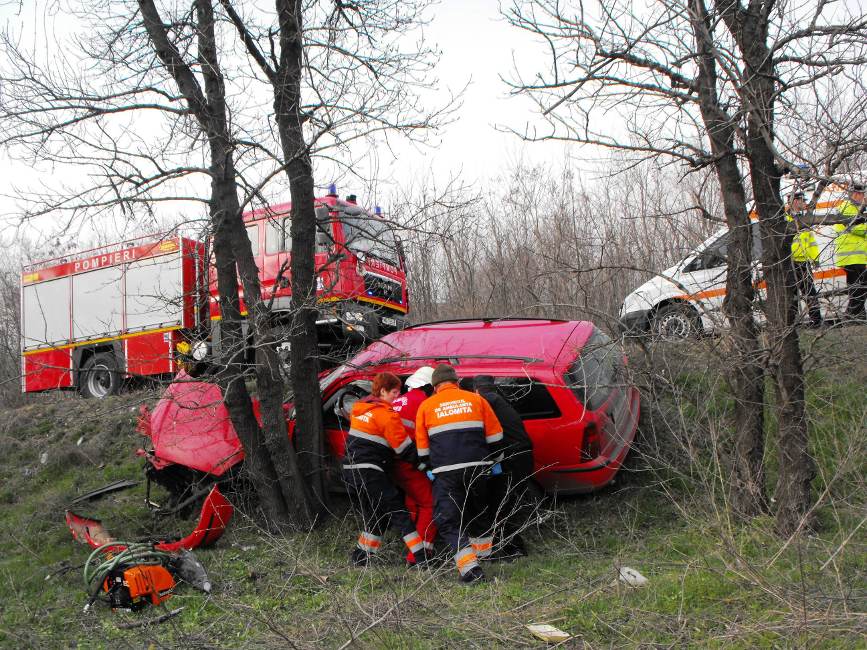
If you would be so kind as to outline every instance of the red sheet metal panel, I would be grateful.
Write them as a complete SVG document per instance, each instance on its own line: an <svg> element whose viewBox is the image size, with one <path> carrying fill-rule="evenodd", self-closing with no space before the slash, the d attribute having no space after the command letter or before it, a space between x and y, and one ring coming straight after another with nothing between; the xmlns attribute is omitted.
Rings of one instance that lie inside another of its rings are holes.
<svg viewBox="0 0 867 650"><path fill-rule="evenodd" d="M125 342L127 371L131 376L161 374L171 372L172 331L143 334L127 338Z"/></svg>
<svg viewBox="0 0 867 650"><path fill-rule="evenodd" d="M59 388L72 387L71 356L72 349L67 348L56 350L46 350L24 356L24 391L38 391Z"/></svg>
<svg viewBox="0 0 867 650"><path fill-rule="evenodd" d="M221 389L217 385L193 381L182 371L167 390L152 412L150 421L151 435L155 451L160 460L172 462L219 476L243 457L241 446L223 401Z"/></svg>

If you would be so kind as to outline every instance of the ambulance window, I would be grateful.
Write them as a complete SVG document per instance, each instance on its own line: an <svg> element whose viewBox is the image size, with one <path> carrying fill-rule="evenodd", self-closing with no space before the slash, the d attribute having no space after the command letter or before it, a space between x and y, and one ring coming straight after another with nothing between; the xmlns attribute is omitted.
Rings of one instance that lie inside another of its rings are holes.
<svg viewBox="0 0 867 650"><path fill-rule="evenodd" d="M259 245L259 228L258 223L256 223L247 227L247 234L251 244L251 249L254 256L259 256L260 252Z"/></svg>
<svg viewBox="0 0 867 650"><path fill-rule="evenodd" d="M290 221L288 217L283 219L268 219L266 222L266 254L274 254L280 252L291 250Z"/></svg>
<svg viewBox="0 0 867 650"><path fill-rule="evenodd" d="M525 377L496 377L494 381L498 392L504 397L519 414L523 420L554 418L559 417L561 413L550 393L545 385L537 380Z"/></svg>
<svg viewBox="0 0 867 650"><path fill-rule="evenodd" d="M707 247L702 254L703 264L703 268L715 268L723 266L727 263L727 250L729 238L728 231Z"/></svg>

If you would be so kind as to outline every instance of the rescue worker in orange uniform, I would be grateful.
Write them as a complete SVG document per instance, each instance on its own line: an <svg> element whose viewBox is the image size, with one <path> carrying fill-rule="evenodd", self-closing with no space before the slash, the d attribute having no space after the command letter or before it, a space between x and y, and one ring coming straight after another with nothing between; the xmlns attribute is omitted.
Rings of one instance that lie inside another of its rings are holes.
<svg viewBox="0 0 867 650"><path fill-rule="evenodd" d="M406 506L412 520L423 539L424 547L430 556L433 552L433 544L438 530L433 520L433 495L430 481L422 469L427 467L398 459L393 466L393 476L397 484L404 492ZM399 415L411 438L415 441L416 416L421 405L433 392L431 384L433 368L429 366L423 366L414 372L405 382L408 391L393 401L392 407ZM411 552L407 554L407 562L415 565L415 558Z"/></svg>
<svg viewBox="0 0 867 650"><path fill-rule="evenodd" d="M365 566L381 547L383 534L389 525L399 530L407 547L417 560L426 560L423 541L404 506L402 495L391 480L389 472L396 456L409 462L417 458L415 445L402 424L399 416L390 406L400 392L401 380L391 373L379 373L374 377L371 395L356 402L353 408L345 449L344 477L354 508L362 521L362 530L350 560L354 566Z"/></svg>
<svg viewBox="0 0 867 650"><path fill-rule="evenodd" d="M434 370L431 381L436 393L421 404L416 421L416 436L419 459L428 459L432 468L435 520L442 538L452 548L461 581L469 583L485 579L478 560L490 556L493 543L491 513L488 507L488 479L492 465L500 460L503 430L488 402L478 394L460 389L456 372L449 364L440 364Z"/></svg>

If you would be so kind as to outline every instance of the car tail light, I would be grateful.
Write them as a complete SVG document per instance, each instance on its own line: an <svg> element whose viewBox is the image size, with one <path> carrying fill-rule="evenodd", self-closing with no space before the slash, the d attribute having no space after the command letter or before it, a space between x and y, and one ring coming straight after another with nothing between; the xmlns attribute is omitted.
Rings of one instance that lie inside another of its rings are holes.
<svg viewBox="0 0 867 650"><path fill-rule="evenodd" d="M584 435L581 448L581 458L582 462L588 462L598 457L601 452L601 440L600 431L597 423L594 421L587 423L584 428Z"/></svg>

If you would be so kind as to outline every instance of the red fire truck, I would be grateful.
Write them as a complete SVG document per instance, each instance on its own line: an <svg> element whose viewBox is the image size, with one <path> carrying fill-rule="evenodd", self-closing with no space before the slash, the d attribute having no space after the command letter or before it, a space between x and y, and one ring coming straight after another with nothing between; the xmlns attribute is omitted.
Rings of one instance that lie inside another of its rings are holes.
<svg viewBox="0 0 867 650"><path fill-rule="evenodd" d="M193 356L200 359L209 353L209 344L218 350L220 316L213 265L207 264L207 243L174 235L136 239L88 251L66 258L46 260L24 267L21 280L22 391L29 392L60 388L76 388L86 397L102 397L116 393L125 377L161 375L175 372L175 349L180 342L191 343ZM317 220L316 264L319 307L319 338L323 351L349 352L382 335L406 327L408 306L405 264L400 245L378 208L372 213L360 208L352 195L341 201L332 185L329 195L316 200ZM260 273L263 296L271 301L276 327L290 320L289 223L290 203L248 212L243 216Z"/></svg>

